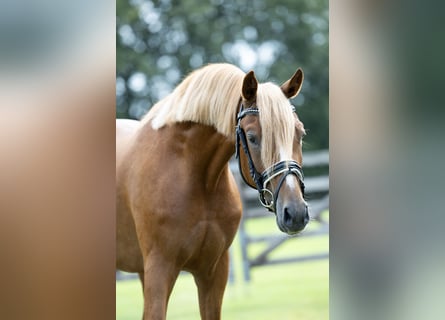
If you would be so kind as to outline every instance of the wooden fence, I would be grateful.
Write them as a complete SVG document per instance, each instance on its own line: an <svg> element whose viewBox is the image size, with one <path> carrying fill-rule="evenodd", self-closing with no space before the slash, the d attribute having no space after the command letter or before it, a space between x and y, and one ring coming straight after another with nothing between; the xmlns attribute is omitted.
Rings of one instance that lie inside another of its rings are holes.
<svg viewBox="0 0 445 320"><path fill-rule="evenodd" d="M308 199L311 229L294 236L289 236L284 234L279 231L273 234L253 235L248 233L246 227L246 222L251 219L256 219L271 216L271 213L259 204L257 191L249 187L243 182L236 162L231 162L231 168L236 178L242 198L243 206L243 217L239 229L239 233L243 265L244 281L251 281L250 270L255 267L265 265L323 259L328 258L329 252L313 253L309 255L299 255L283 258L271 258L270 255L273 251L285 242L303 237L310 237L329 234L329 223L327 217L320 214L329 208L329 178L328 174L329 154L327 150L322 151L310 152L304 152L305 192ZM249 247L256 243L266 243L265 249L254 255L250 252ZM233 268L231 268L230 281L234 280ZM319 173L311 174L309 173L314 171Z"/></svg>

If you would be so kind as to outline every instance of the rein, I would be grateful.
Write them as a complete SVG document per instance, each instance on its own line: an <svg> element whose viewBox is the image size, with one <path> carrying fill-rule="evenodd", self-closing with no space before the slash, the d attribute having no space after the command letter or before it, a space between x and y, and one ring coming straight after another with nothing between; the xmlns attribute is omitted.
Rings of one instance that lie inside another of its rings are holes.
<svg viewBox="0 0 445 320"><path fill-rule="evenodd" d="M304 176L301 166L296 161L290 160L279 161L261 173L259 173L256 169L249 150L245 132L240 123L242 118L250 114L258 116L259 112L258 108L248 108L244 109L243 105L241 104L237 117L236 134L236 146L235 157L238 158L238 164L240 173L245 183L259 192L259 199L261 204L271 212L276 213L276 205L279 193L280 190L287 176L291 174L295 175L299 182L301 190L304 197ZM256 186L251 185L246 179L242 170L240 154L240 144L247 158L250 174L255 183ZM268 188L267 187L271 180L279 176L282 175L278 183L275 193ZM295 113L295 108L293 105L292 109Z"/></svg>

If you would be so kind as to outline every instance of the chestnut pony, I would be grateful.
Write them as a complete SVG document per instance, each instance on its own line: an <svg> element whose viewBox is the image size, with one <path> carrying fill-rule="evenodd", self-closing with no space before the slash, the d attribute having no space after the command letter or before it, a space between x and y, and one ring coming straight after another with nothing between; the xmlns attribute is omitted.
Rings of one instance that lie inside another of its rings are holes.
<svg viewBox="0 0 445 320"><path fill-rule="evenodd" d="M193 72L180 83L173 92L155 105L141 121L117 120L117 269L140 274L144 295L144 319L165 319L168 299L180 271L185 270L193 274L198 290L201 319L220 319L222 301L228 275L228 249L235 235L242 213L240 197L228 161L236 151L243 177L248 184L258 190L261 203L275 214L279 229L289 234L300 232L309 220L307 206L303 198L304 191L301 146L304 128L289 100L299 93L303 79L301 68L280 87L270 83L258 84L253 71L246 74L236 67L228 64L211 64Z"/></svg>

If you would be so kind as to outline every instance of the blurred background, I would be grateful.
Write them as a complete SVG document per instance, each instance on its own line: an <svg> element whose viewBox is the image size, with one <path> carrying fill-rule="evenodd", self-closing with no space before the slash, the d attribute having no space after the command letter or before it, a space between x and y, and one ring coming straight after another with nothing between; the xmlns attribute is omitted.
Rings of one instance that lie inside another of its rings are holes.
<svg viewBox="0 0 445 320"><path fill-rule="evenodd" d="M244 1L225 1L217 0L207 1L189 0L185 1L165 0L160 1L118 0L116 24L117 31L116 98L116 117L140 119L152 105L172 91L179 82L190 72L206 64L214 62L228 62L236 65L246 72L254 70L260 82L272 81L280 85L289 78L299 66L305 72L305 79L301 93L293 102L298 108L298 113L309 133L306 142L306 149L320 149L328 147L328 0L308 1L276 1L266 0Z"/></svg>
<svg viewBox="0 0 445 320"><path fill-rule="evenodd" d="M305 148L326 148L314 137L327 128L327 104L315 99L327 99L327 94L315 95L312 90L327 90L327 42L316 33L327 19L327 4L314 1L257 1L211 4L227 14L224 20L210 8L211 16L183 11L194 3L196 12L208 12L208 4L189 1L148 4L156 22L146 39L138 36L148 26L140 17L143 3L39 0L0 1L0 251L2 262L0 273L0 319L114 319L119 312L114 305L132 303L141 296L139 283L125 282L135 294L116 301L116 291L126 291L126 287L115 286L115 227L114 222L115 116L138 118L143 111L129 112L131 101L124 96L148 99L140 90L154 87L149 82L168 83L159 90L163 95L197 64L213 61L206 48L190 65L193 52L184 61L175 46L163 49L168 39L158 39L159 47L135 44L157 38L153 34L179 28L172 17L193 23L179 22L187 35L182 47L192 42L204 48L213 41L229 44L224 51L222 45L215 53L245 69L253 67L261 79L282 82L298 67L303 67L308 80L303 87L304 101L293 101L309 131ZM445 277L443 189L445 153L443 76L445 64L443 1L367 1L340 0L329 3L329 83L330 247L330 303L329 318L343 320L392 319L445 319L443 300ZM327 260L316 262L265 267L252 270L252 283L241 290L227 288L226 305L238 315L245 309L262 311L272 306L304 319L327 319L327 288L315 286L327 284ZM134 66L137 60L156 70L159 63L153 58L166 54L174 58L160 63L167 71L157 72ZM242 62L230 48L245 48L244 42L251 48L248 62ZM268 54L270 44L263 46L261 58L251 59L267 41L280 41L281 49ZM174 70L169 81L154 81L154 76L166 77L169 69ZM209 35L196 39L190 36L189 29ZM235 272L235 283L243 283L242 271ZM270 282L288 288L278 293ZM148 109L157 97L140 105ZM224 35L213 40L209 30ZM130 89L130 82L136 82L136 95ZM130 34L124 45L121 32ZM194 290L192 282L185 282L186 289ZM129 308L137 313L131 318L140 318L140 310ZM134 80L129 81L134 72L142 72ZM318 305L312 297L324 297ZM302 315L307 310L323 311ZM188 303L194 310L196 302ZM314 249L314 244L303 247ZM312 301L309 309L307 297Z"/></svg>

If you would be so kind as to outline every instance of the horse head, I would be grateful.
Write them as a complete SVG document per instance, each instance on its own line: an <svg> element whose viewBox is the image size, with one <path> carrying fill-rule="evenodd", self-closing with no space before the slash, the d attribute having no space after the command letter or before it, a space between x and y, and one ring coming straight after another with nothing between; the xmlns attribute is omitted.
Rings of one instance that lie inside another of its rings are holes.
<svg viewBox="0 0 445 320"><path fill-rule="evenodd" d="M276 215L276 221L280 230L288 234L294 234L302 231L309 221L308 207L304 197L304 178L302 168L302 139L305 133L304 128L289 100L297 96L300 91L304 76L302 70L298 69L293 76L279 87L271 83L258 84L253 71L245 75L242 86L241 101L237 117L236 135L237 139L236 146L241 174L248 185L258 190L260 200L263 206Z"/></svg>

